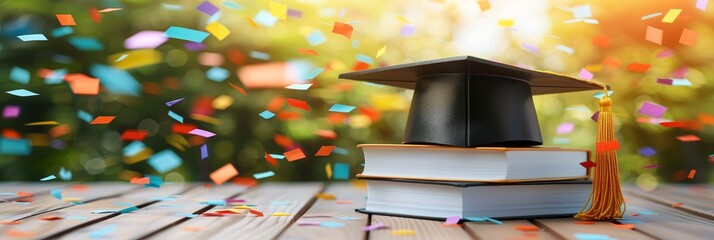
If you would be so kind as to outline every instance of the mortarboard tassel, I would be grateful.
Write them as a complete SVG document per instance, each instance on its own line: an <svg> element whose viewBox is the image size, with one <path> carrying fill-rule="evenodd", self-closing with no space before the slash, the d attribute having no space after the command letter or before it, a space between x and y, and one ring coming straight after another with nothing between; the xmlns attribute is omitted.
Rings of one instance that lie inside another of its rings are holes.
<svg viewBox="0 0 714 240"><path fill-rule="evenodd" d="M600 110L597 121L595 166L593 172L593 182L592 191L585 205L574 218L584 220L607 220L618 219L622 217L625 210L624 200L621 189L616 150L619 148L619 144L615 138L614 129L613 116L611 110L612 102L605 88L605 95L600 101Z"/></svg>

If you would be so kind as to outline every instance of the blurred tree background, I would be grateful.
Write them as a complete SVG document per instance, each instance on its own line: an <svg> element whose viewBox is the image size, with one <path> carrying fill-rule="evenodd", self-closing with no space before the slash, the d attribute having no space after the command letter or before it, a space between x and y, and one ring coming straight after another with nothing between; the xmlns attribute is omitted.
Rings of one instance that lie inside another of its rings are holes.
<svg viewBox="0 0 714 240"><path fill-rule="evenodd" d="M648 189L660 182L711 182L714 114L713 57L708 51L714 44L712 9L702 0L675 1L459 0L330 1L322 0L245 1L241 0L98 0L0 0L0 79L2 92L25 88L40 96L21 97L1 93L0 104L4 114L0 122L5 146L0 154L0 175L2 180L36 180L64 169L72 171L74 181L125 180L149 174L164 175L167 181L207 181L211 171L231 162L244 178L260 172L274 171L271 181L326 180L337 165L349 167L349 177L361 171L362 156L357 143L397 143L401 140L412 91L338 79L340 73L395 64L460 55L469 55L528 68L554 71L604 82L612 86L618 132L620 165L623 179ZM595 91L534 97L546 145L592 149L594 145L595 122L590 118L597 109ZM128 43L136 34L148 31L164 32L172 26L211 32L217 22L231 32L222 40L214 32L199 43L171 38L152 47L135 47ZM177 153L182 166L161 174L146 162L153 154L168 150ZM74 94L70 86L73 74L101 79L101 89L97 95ZM182 117L183 122L216 134L212 137L201 137L176 130ZM6 150L10 140L30 139L31 153ZM647 102L668 108L662 116L643 114L638 110ZM123 132L138 129L148 134L140 143L121 139ZM299 148L307 157L296 161L280 160L282 154ZM108 125L89 124L96 116L117 116ZM328 111L334 103L357 107L348 113ZM47 41L23 41L17 36L43 33ZM56 14L71 14L76 25L62 26ZM313 156L322 146L337 146L329 156ZM293 84L311 84L308 90L284 88ZM265 159L268 153L277 158L277 167ZM298 108L294 100L305 101L308 109ZM660 122L675 122L676 128L661 126ZM695 135L695 142L677 137ZM170 107L166 102L184 98ZM202 147L208 156L202 160ZM10 113L18 107L20 114Z"/></svg>

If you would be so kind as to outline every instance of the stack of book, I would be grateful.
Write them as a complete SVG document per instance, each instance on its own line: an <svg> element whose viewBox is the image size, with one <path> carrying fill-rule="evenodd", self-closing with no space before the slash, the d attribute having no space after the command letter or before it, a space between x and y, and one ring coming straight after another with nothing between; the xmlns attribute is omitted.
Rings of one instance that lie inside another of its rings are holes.
<svg viewBox="0 0 714 240"><path fill-rule="evenodd" d="M470 148L429 145L397 144L365 144L357 146L363 149L365 161L364 171L357 177L366 180L368 186L367 207L357 211L374 214L433 219L441 219L454 216L463 218L476 217L486 217L506 219L544 217L557 217L572 216L580 210L591 191L591 181L587 180L590 172L579 163L590 160L590 152L586 150L564 149L555 147L491 148L484 147Z"/></svg>

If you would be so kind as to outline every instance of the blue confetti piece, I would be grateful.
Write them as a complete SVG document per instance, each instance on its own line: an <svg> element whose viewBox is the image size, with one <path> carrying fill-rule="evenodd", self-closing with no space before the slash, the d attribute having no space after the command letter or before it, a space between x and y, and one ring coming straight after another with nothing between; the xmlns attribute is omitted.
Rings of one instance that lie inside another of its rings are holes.
<svg viewBox="0 0 714 240"><path fill-rule="evenodd" d="M229 76L229 71L223 68L219 67L211 67L206 73L206 77L210 80L217 82L222 82L226 80Z"/></svg>
<svg viewBox="0 0 714 240"><path fill-rule="evenodd" d="M306 37L307 39L308 44L311 46L317 46L322 44L326 42L326 38L322 31L318 30L314 30Z"/></svg>
<svg viewBox="0 0 714 240"><path fill-rule="evenodd" d="M68 26L63 26L65 27L60 27L56 28L51 31L51 36L57 38L58 38L73 34L74 33L74 29L73 28Z"/></svg>
<svg viewBox="0 0 714 240"><path fill-rule="evenodd" d="M338 104L334 104L334 105L330 107L329 112L335 112L348 113L355 109L357 107L346 105Z"/></svg>
<svg viewBox="0 0 714 240"><path fill-rule="evenodd" d="M338 222L334 222L328 221L326 222L322 222L321 221L320 226L330 228L337 228L344 227L345 225L344 223Z"/></svg>
<svg viewBox="0 0 714 240"><path fill-rule="evenodd" d="M585 4L587 5L582 5L570 8L569 10L573 13L575 19L583 19L592 17L592 13L590 5Z"/></svg>
<svg viewBox="0 0 714 240"><path fill-rule="evenodd" d="M63 167L61 167L58 174L60 179L64 181L68 181L72 179L72 172L68 170L67 170Z"/></svg>
<svg viewBox="0 0 714 240"><path fill-rule="evenodd" d="M66 220L86 220L89 218L85 216L70 215L65 217Z"/></svg>
<svg viewBox="0 0 714 240"><path fill-rule="evenodd" d="M280 154L269 154L270 156L276 159L284 159L285 157L284 155Z"/></svg>
<svg viewBox="0 0 714 240"><path fill-rule="evenodd" d="M556 47L556 49L560 51L571 55L574 54L574 49L570 47L563 45L558 44Z"/></svg>
<svg viewBox="0 0 714 240"><path fill-rule="evenodd" d="M14 139L4 138L0 137L0 155L28 156L31 154L31 141L28 139Z"/></svg>
<svg viewBox="0 0 714 240"><path fill-rule="evenodd" d="M40 94L35 93L25 89L15 89L17 90L6 91L6 93L16 96L23 97L36 96Z"/></svg>
<svg viewBox="0 0 714 240"><path fill-rule="evenodd" d="M13 81L23 84L27 85L29 82L31 77L29 71L25 69L20 67L14 66L11 70L10 75L10 79Z"/></svg>
<svg viewBox="0 0 714 240"><path fill-rule="evenodd" d="M337 147L333 150L333 154L334 153L342 155L349 155L349 151L346 149L338 147Z"/></svg>
<svg viewBox="0 0 714 240"><path fill-rule="evenodd" d="M672 86L692 86L692 83L687 79L672 79Z"/></svg>
<svg viewBox="0 0 714 240"><path fill-rule="evenodd" d="M204 201L199 203L203 204L217 206L226 206L227 204L228 203L224 200L207 200L209 201Z"/></svg>
<svg viewBox="0 0 714 240"><path fill-rule="evenodd" d="M144 176L149 178L149 184L146 184L143 186L147 187L160 188L161 185L163 185L163 180L161 176L151 175L146 175ZM167 151L171 151L169 150L164 150Z"/></svg>
<svg viewBox="0 0 714 240"><path fill-rule="evenodd" d="M25 34L27 35L22 35L16 36L21 40L26 42L31 41L47 41L47 38L42 34Z"/></svg>
<svg viewBox="0 0 714 240"><path fill-rule="evenodd" d="M464 217L464 219L469 221L476 222L482 222L486 221L486 218L482 217Z"/></svg>
<svg viewBox="0 0 714 240"><path fill-rule="evenodd" d="M180 214L176 214L176 216L179 216L187 218L194 218L200 216L197 214L182 213Z"/></svg>
<svg viewBox="0 0 714 240"><path fill-rule="evenodd" d="M504 223L498 220L487 217L484 217L485 220L490 222L493 223L501 225Z"/></svg>
<svg viewBox="0 0 714 240"><path fill-rule="evenodd" d="M162 8L168 10L175 11L179 11L183 9L184 8L180 5L176 4L172 4L162 3Z"/></svg>
<svg viewBox="0 0 714 240"><path fill-rule="evenodd" d="M250 57L257 59L263 60L267 60L266 61L271 59L271 56L267 53L262 52L258 51L252 51L249 53Z"/></svg>
<svg viewBox="0 0 714 240"><path fill-rule="evenodd" d="M60 199L61 201L62 197L62 193L61 189L52 189L51 192L51 196L55 197L56 199Z"/></svg>
<svg viewBox="0 0 714 240"><path fill-rule="evenodd" d="M639 149L639 153L645 157L650 157L656 155L657 152L656 151L654 148L648 146Z"/></svg>
<svg viewBox="0 0 714 240"><path fill-rule="evenodd" d="M137 154L142 151L145 147L145 145L143 142L139 141L134 141L132 142L123 148L123 155L127 157L131 157Z"/></svg>
<svg viewBox="0 0 714 240"><path fill-rule="evenodd" d="M234 10L238 10L242 9L242 5L241 7L240 5L230 1L227 0L223 2L223 5L229 8Z"/></svg>
<svg viewBox="0 0 714 240"><path fill-rule="evenodd" d="M174 112L170 110L168 112L168 116L170 116L170 117L178 122L182 123L184 122L184 118L178 114L177 114Z"/></svg>
<svg viewBox="0 0 714 240"><path fill-rule="evenodd" d="M264 26L269 27L274 26L277 22L279 20L267 11L265 10L261 10L254 16L253 20L257 23Z"/></svg>
<svg viewBox="0 0 714 240"><path fill-rule="evenodd" d="M69 43L79 50L84 51L100 51L104 49L104 45L95 38L91 37L69 37L68 40Z"/></svg>
<svg viewBox="0 0 714 240"><path fill-rule="evenodd" d="M112 224L99 229L90 233L89 236L92 238L103 238L110 234L116 230L116 225Z"/></svg>
<svg viewBox="0 0 714 240"><path fill-rule="evenodd" d="M51 85L59 84L63 82L64 82L64 78L67 73L67 69L56 69L58 70L53 70L52 73L47 76L44 80L44 84Z"/></svg>
<svg viewBox="0 0 714 240"><path fill-rule="evenodd" d="M135 206L133 206L119 210L119 213L129 213L134 211L139 210L139 208Z"/></svg>
<svg viewBox="0 0 714 240"><path fill-rule="evenodd" d="M625 219L621 219L617 221L622 224L637 224L642 223L642 222L638 220Z"/></svg>
<svg viewBox="0 0 714 240"><path fill-rule="evenodd" d="M360 43L359 40L353 40L351 44L352 47L355 48L359 47Z"/></svg>
<svg viewBox="0 0 714 240"><path fill-rule="evenodd" d="M185 98L186 97L182 98L181 98L164 103L167 105L165 106L172 106L184 100Z"/></svg>
<svg viewBox="0 0 714 240"><path fill-rule="evenodd" d="M338 219L350 221L360 220L362 219L355 217L343 216L341 217L337 217Z"/></svg>
<svg viewBox="0 0 714 240"><path fill-rule="evenodd" d="M50 175L46 177L45 177L39 180L42 181L46 181L53 180L57 178L55 175Z"/></svg>
<svg viewBox="0 0 714 240"><path fill-rule="evenodd" d="M649 211L638 211L635 213L642 215L653 215L657 213L650 211Z"/></svg>
<svg viewBox="0 0 714 240"><path fill-rule="evenodd" d="M272 171L267 171L265 172L257 173L253 174L254 178L257 179L261 179L274 176L276 174Z"/></svg>
<svg viewBox="0 0 714 240"><path fill-rule="evenodd" d="M357 60L368 64L373 64L374 62L372 58L363 54L357 54L356 57Z"/></svg>
<svg viewBox="0 0 714 240"><path fill-rule="evenodd" d="M579 233L574 234L574 236L579 240L617 240L616 238L612 238L607 235L601 234L580 233Z"/></svg>
<svg viewBox="0 0 714 240"><path fill-rule="evenodd" d="M315 78L325 70L324 68L318 68L320 67L313 69L303 77L304 79L309 80L313 79Z"/></svg>
<svg viewBox="0 0 714 240"><path fill-rule="evenodd" d="M85 121L86 123L90 123L94 118L91 114L87 112L82 110L78 110L77 115L77 117L81 120Z"/></svg>
<svg viewBox="0 0 714 240"><path fill-rule="evenodd" d="M595 94L593 94L593 98L594 97L598 99L602 99L605 95L605 93L603 92L599 92ZM608 91L608 95L611 95L615 92L613 91Z"/></svg>
<svg viewBox="0 0 714 240"><path fill-rule="evenodd" d="M277 115L267 110L266 110L264 111L259 114L262 118L267 119L269 119Z"/></svg>
<svg viewBox="0 0 714 240"><path fill-rule="evenodd" d="M171 150L167 149L154 155L148 160L148 164L154 168L158 172L162 174L172 170L178 167L182 164L182 159Z"/></svg>
<svg viewBox="0 0 714 240"><path fill-rule="evenodd" d="M193 42L200 43L206 39L210 34L207 32L186 28L180 27L172 26L167 29L164 33L167 37L177 39Z"/></svg>
<svg viewBox="0 0 714 240"><path fill-rule="evenodd" d="M124 70L105 65L97 64L93 64L90 69L90 72L94 77L99 78L101 83L109 93L120 95L139 96L142 88L141 84L130 74Z"/></svg>
<svg viewBox="0 0 714 240"><path fill-rule="evenodd" d="M292 203L285 201L273 201L269 204L271 205L276 206L288 206Z"/></svg>
<svg viewBox="0 0 714 240"><path fill-rule="evenodd" d="M208 156L208 151L207 144L203 144L200 149L201 155L201 160L203 160L207 158L208 158L209 154Z"/></svg>
<svg viewBox="0 0 714 240"><path fill-rule="evenodd" d="M300 90L305 90L309 89L312 85L312 83L307 83L309 84L292 84L284 88L287 88L285 89Z"/></svg>
<svg viewBox="0 0 714 240"><path fill-rule="evenodd" d="M348 164L344 163L337 163L333 164L333 179L340 180L347 180L349 177L349 171L350 167Z"/></svg>

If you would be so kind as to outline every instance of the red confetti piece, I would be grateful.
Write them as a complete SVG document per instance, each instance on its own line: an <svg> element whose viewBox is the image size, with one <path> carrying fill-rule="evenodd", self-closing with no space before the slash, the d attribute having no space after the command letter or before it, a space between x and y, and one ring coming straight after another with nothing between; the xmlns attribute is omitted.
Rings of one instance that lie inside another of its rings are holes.
<svg viewBox="0 0 714 240"><path fill-rule="evenodd" d="M514 226L515 229L521 231L539 231L540 229L539 227L530 225L518 225Z"/></svg>
<svg viewBox="0 0 714 240"><path fill-rule="evenodd" d="M233 184L240 185L248 187L255 187L258 185L258 181L256 179L248 177L238 177L233 180Z"/></svg>
<svg viewBox="0 0 714 240"><path fill-rule="evenodd" d="M308 105L305 101L289 98L286 99L289 105L293 107L303 109L307 111L309 110L309 106Z"/></svg>
<svg viewBox="0 0 714 240"><path fill-rule="evenodd" d="M125 130L121 136L120 139L124 141L140 141L144 140L147 136L148 132L144 130Z"/></svg>
<svg viewBox="0 0 714 240"><path fill-rule="evenodd" d="M90 125L97 125L108 124L112 122L116 117L117 116L99 116L94 119L94 120L90 122Z"/></svg>
<svg viewBox="0 0 714 240"><path fill-rule="evenodd" d="M300 48L302 49L298 49L298 52L305 55L311 55L316 56L320 55L315 51L310 49L304 49Z"/></svg>
<svg viewBox="0 0 714 240"><path fill-rule="evenodd" d="M189 135L189 132L195 129L197 129L197 126L193 124L186 124L174 123L172 126L172 132L179 134L188 135Z"/></svg>
<svg viewBox="0 0 714 240"><path fill-rule="evenodd" d="M58 216L57 216L46 216L39 219L47 221L61 220L65 218Z"/></svg>
<svg viewBox="0 0 714 240"><path fill-rule="evenodd" d="M610 42L610 38L607 36L597 36L592 39L593 46L594 45L600 48L604 48L603 49L608 47Z"/></svg>
<svg viewBox="0 0 714 240"><path fill-rule="evenodd" d="M276 159L272 157L269 153L265 152L265 158L267 162L276 167L278 166L278 163Z"/></svg>
<svg viewBox="0 0 714 240"><path fill-rule="evenodd" d="M640 63L632 63L627 66L627 70L632 72L636 72L643 73L647 72L651 65L650 64Z"/></svg>
<svg viewBox="0 0 714 240"><path fill-rule="evenodd" d="M317 152L314 156L329 156L335 148L337 146L322 146Z"/></svg>
<svg viewBox="0 0 714 240"><path fill-rule="evenodd" d="M20 221L0 221L0 225L15 225L23 223Z"/></svg>
<svg viewBox="0 0 714 240"><path fill-rule="evenodd" d="M250 213L255 215L259 217L263 217L265 215L261 212L253 209L249 209L249 211Z"/></svg>
<svg viewBox="0 0 714 240"><path fill-rule="evenodd" d="M71 130L70 125L68 124L62 124L52 128L49 133L53 138L57 138L64 135L68 134Z"/></svg>
<svg viewBox="0 0 714 240"><path fill-rule="evenodd" d="M224 215L224 214L213 212L207 212L209 213L205 213L201 214L201 216L208 217L223 217Z"/></svg>
<svg viewBox="0 0 714 240"><path fill-rule="evenodd" d="M588 161L582 162L579 164L587 169L597 166L596 165L594 162L588 160Z"/></svg>
<svg viewBox="0 0 714 240"><path fill-rule="evenodd" d="M693 179L694 178L696 173L696 169L691 169L688 175L689 180L690 179Z"/></svg>
<svg viewBox="0 0 714 240"><path fill-rule="evenodd" d="M335 22L334 23L332 31L334 33L336 33L342 35L348 38L349 39L351 39L353 28L351 25L345 23Z"/></svg>
<svg viewBox="0 0 714 240"><path fill-rule="evenodd" d="M300 112L292 111L282 111L277 113L277 118L283 121L297 120L302 118L302 114Z"/></svg>
<svg viewBox="0 0 714 240"><path fill-rule="evenodd" d="M675 203L671 205L674 209L675 208L679 207L683 205L683 203Z"/></svg>
<svg viewBox="0 0 714 240"><path fill-rule="evenodd" d="M231 86L238 91L244 95L247 95L247 92L245 91L246 90L229 82L230 87Z"/></svg>
<svg viewBox="0 0 714 240"><path fill-rule="evenodd" d="M217 210L219 211L215 211L215 213L226 214L240 214L240 213L228 210Z"/></svg>
<svg viewBox="0 0 714 240"><path fill-rule="evenodd" d="M376 109L366 106L360 106L360 113L367 116L374 122L378 121L381 117L381 115Z"/></svg>
<svg viewBox="0 0 714 240"><path fill-rule="evenodd" d="M247 58L246 55L239 50L234 48L230 48L227 53L229 61L230 61L237 66L244 64Z"/></svg>
<svg viewBox="0 0 714 240"><path fill-rule="evenodd" d="M573 221L573 223L583 225L593 225L596 223L593 221Z"/></svg>
<svg viewBox="0 0 714 240"><path fill-rule="evenodd" d="M596 144L596 152L600 153L603 152L614 151L619 149L620 147L619 142L616 140L613 141L597 143Z"/></svg>
<svg viewBox="0 0 714 240"><path fill-rule="evenodd" d="M622 229L632 230L636 227L632 224L613 224L614 227Z"/></svg>
<svg viewBox="0 0 714 240"><path fill-rule="evenodd" d="M336 139L337 135L333 130L316 130L315 133L318 136L324 139L331 140L332 140Z"/></svg>
<svg viewBox="0 0 714 240"><path fill-rule="evenodd" d="M352 70L355 71L357 71L369 69L369 64L364 62L359 61L353 66Z"/></svg>
<svg viewBox="0 0 714 240"><path fill-rule="evenodd" d="M290 160L290 162L306 158L306 156L304 153L300 148L297 148L290 151L284 153L284 155L289 162Z"/></svg>
<svg viewBox="0 0 714 240"><path fill-rule="evenodd" d="M92 6L89 10L89 14L91 19L96 23L99 23L101 20L101 14L99 12L97 8L93 7Z"/></svg>
<svg viewBox="0 0 714 240"><path fill-rule="evenodd" d="M150 183L150 179L147 177L141 178L137 177L133 177L135 178L130 179L130 184L138 184L143 185L148 184Z"/></svg>
<svg viewBox="0 0 714 240"><path fill-rule="evenodd" d="M667 128L684 128L685 126L684 122L676 121L674 122L661 122L660 125Z"/></svg>
<svg viewBox="0 0 714 240"><path fill-rule="evenodd" d="M3 137L13 139L17 139L21 138L21 137L20 133L15 130L11 129L3 129L2 133Z"/></svg>
<svg viewBox="0 0 714 240"><path fill-rule="evenodd" d="M266 109L272 112L278 112L286 103L286 101L284 97L280 96L275 96L277 97L272 98L266 106Z"/></svg>
<svg viewBox="0 0 714 240"><path fill-rule="evenodd" d="M678 136L677 139L683 142L693 142L700 141L701 139L695 135L689 134L691 135L688 135Z"/></svg>
<svg viewBox="0 0 714 240"><path fill-rule="evenodd" d="M56 16L61 26L75 26L76 24L76 23L72 15L70 14L56 14Z"/></svg>
<svg viewBox="0 0 714 240"><path fill-rule="evenodd" d="M283 135L277 134L276 133L273 137L274 142L278 145L284 148L289 148L293 146L294 144L294 142L288 137Z"/></svg>

